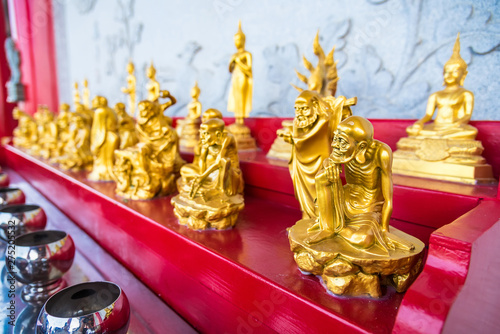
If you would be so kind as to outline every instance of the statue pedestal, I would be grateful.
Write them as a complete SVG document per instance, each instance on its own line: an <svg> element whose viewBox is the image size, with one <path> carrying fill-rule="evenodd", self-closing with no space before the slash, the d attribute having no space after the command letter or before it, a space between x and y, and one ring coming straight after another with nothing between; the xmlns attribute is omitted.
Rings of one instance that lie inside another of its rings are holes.
<svg viewBox="0 0 500 334"><path fill-rule="evenodd" d="M340 236L331 237L313 245L306 244L304 240L308 237L307 229L315 223L315 219L304 219L299 221L287 231L291 249L294 253L294 259L301 271L321 276L328 290L337 295L356 296L368 296L377 298L382 296L381 285L393 285L399 293L406 291L416 278L421 270L422 266L424 243L412 236L391 227L390 232L396 236L411 242L416 248L412 251L406 251L397 249L387 252L377 245L365 250L357 249Z"/></svg>
<svg viewBox="0 0 500 334"><path fill-rule="evenodd" d="M281 160L290 161L292 153L292 148L293 148L292 144L288 143L281 137L277 136L272 145L267 155L268 158L272 158ZM289 120L282 121L283 128L277 131L279 131L287 132L291 133L293 129L293 121Z"/></svg>
<svg viewBox="0 0 500 334"><path fill-rule="evenodd" d="M226 128L235 138L238 151L253 150L257 150L256 141L251 135L250 129L244 124L233 123Z"/></svg>
<svg viewBox="0 0 500 334"><path fill-rule="evenodd" d="M188 149L192 149L198 144L199 140L199 131L201 123L201 120L198 118L194 120L186 118L187 119L179 120L177 122L177 127L178 131L177 132L179 136L179 143L180 147Z"/></svg>
<svg viewBox="0 0 500 334"><path fill-rule="evenodd" d="M171 203L174 208L174 215L178 218L181 225L186 225L190 228L196 230L203 230L211 228L221 230L233 227L235 224L239 213L244 207L244 200L242 195L226 196L227 195L213 196L211 200L206 201L202 196L192 199L188 197L186 193L182 193L172 198Z"/></svg>
<svg viewBox="0 0 500 334"><path fill-rule="evenodd" d="M481 155L484 149L480 141L474 140L426 139L410 138L401 138L397 144L398 150L393 153L393 173L397 174L457 182L468 184L489 184L497 182L493 176L492 168Z"/></svg>

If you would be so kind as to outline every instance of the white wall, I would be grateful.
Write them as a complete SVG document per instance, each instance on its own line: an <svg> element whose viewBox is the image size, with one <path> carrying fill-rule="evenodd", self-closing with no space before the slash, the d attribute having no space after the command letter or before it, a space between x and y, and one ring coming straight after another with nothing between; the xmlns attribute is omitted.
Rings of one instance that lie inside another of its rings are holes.
<svg viewBox="0 0 500 334"><path fill-rule="evenodd" d="M457 32L462 32L462 56L469 64L469 72L464 86L476 95L474 119L500 120L497 95L500 90L500 53L497 49L500 44L500 9L494 0L470 1L390 0L180 0L54 0L61 100L72 101L72 82L88 78L92 94L103 94L113 103L126 100L119 88L125 85L126 63L130 57L135 61L140 97L145 97L145 68L152 59L155 63L162 88L170 90L180 102L166 112L171 115L184 115L191 88L195 80L199 81L203 109L214 107L225 113L230 76L227 69L230 56L234 51L233 36L240 18L247 40L246 49L253 54L254 88L253 116L293 116L293 102L297 93L288 83L300 84L295 77L294 69L305 72L300 57L304 53L314 64L316 60L312 52L312 42L316 31L320 28L321 42L326 52L333 46L337 46L336 57L339 61L339 95L358 96L359 102L353 113L373 118L419 118L423 116L427 98L431 92L442 89L442 65L449 58Z"/></svg>

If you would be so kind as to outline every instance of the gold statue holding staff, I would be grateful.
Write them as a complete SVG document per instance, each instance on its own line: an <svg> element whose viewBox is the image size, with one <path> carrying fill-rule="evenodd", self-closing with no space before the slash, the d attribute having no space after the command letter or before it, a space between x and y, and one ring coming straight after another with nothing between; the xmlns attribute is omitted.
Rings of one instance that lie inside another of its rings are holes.
<svg viewBox="0 0 500 334"><path fill-rule="evenodd" d="M196 146L199 140L199 130L201 122L201 114L202 106L199 100L200 90L196 81L194 86L191 91L191 95L192 99L187 106L188 110L188 114L186 118L177 120L177 124L178 132L180 136L180 146L184 148L192 149Z"/></svg>
<svg viewBox="0 0 500 334"><path fill-rule="evenodd" d="M393 208L393 194L391 169L392 161L392 152L389 146L373 138L373 127L369 121L359 116L353 116L347 118L339 124L334 133L332 154L322 163L323 167L315 177L318 217L302 219L289 229L289 238L296 262L301 270L322 276L329 290L336 294L342 294L355 296L365 295L381 297L381 277L389 276L399 292L405 291L416 277L421 267L422 251L425 245L420 240L388 226ZM346 184L342 185L340 174L344 165Z"/></svg>
<svg viewBox="0 0 500 334"><path fill-rule="evenodd" d="M253 80L252 67L252 57L251 53L245 50L245 35L241 29L241 21L239 21L238 31L234 36L234 42L237 49L236 53L232 55L229 65L229 71L232 75L228 103L228 111L235 113L235 123L227 128L235 136L239 150L251 150L256 149L255 139L251 138L250 129L244 125L244 119L248 117L252 109Z"/></svg>
<svg viewBox="0 0 500 334"><path fill-rule="evenodd" d="M200 147L201 151L196 163L184 165L181 169L181 177L178 181L179 195L172 199L175 214L179 219L180 223L194 229L205 229L209 228L224 229L234 226L239 213L244 207L242 192L244 185L241 171L239 167L239 162L235 139L232 134L226 131L224 121L217 118L212 118L203 123L200 128Z"/></svg>
<svg viewBox="0 0 500 334"><path fill-rule="evenodd" d="M121 89L123 93L127 94L129 97L129 110L130 116L134 117L135 116L136 96L136 86L135 67L133 62L129 61L127 65L127 70L128 74L127 79L127 87L124 87Z"/></svg>
<svg viewBox="0 0 500 334"><path fill-rule="evenodd" d="M93 155L93 165L92 172L88 175L88 179L94 181L113 181L114 152L119 146L118 125L116 113L108 106L108 102L106 98L101 96L96 96L93 100L93 106L95 109L91 132L91 151Z"/></svg>
<svg viewBox="0 0 500 334"><path fill-rule="evenodd" d="M475 140L478 132L476 128L468 124L471 117L474 105L474 94L462 87L467 73L467 65L460 55L460 42L458 33L451 57L444 66L444 89L434 93L429 97L425 116L406 129L410 138L402 138L398 143L398 149L395 153L394 173L467 183L489 183L494 181L491 167L481 155L483 147L480 141ZM435 120L431 122L435 113Z"/></svg>

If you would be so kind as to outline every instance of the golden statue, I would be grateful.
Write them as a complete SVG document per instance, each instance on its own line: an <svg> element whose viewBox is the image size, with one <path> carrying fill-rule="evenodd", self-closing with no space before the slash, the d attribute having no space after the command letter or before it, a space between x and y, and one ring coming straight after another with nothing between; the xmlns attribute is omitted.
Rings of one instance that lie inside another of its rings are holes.
<svg viewBox="0 0 500 334"><path fill-rule="evenodd" d="M115 106L115 111L117 115L118 119L118 132L120 139L120 144L119 149L124 149L128 147L133 146L138 142L137 136L135 128L135 121L126 111L125 104L121 103L117 103Z"/></svg>
<svg viewBox="0 0 500 334"><path fill-rule="evenodd" d="M196 81L194 86L191 91L191 95L192 99L187 106L188 110L188 114L186 118L182 120L180 118L177 122L177 130L180 137L180 146L183 148L191 149L195 147L199 140L199 130L201 122L201 114L202 106L199 100L200 90Z"/></svg>
<svg viewBox="0 0 500 334"><path fill-rule="evenodd" d="M342 119L349 115L345 113L348 107L356 102L356 98L347 100L343 96L326 100L320 97L318 93L306 90L300 93L295 102L295 118L293 122L293 128L291 132L278 130L277 134L287 142L293 145L292 154L289 164L290 173L294 184L295 195L299 202L304 218L314 218L318 216L315 204L316 195L315 176L321 168L323 161L330 155L333 132Z"/></svg>
<svg viewBox="0 0 500 334"><path fill-rule="evenodd" d="M75 171L82 170L91 170L93 160L90 145L90 139L91 129L88 124L85 116L77 112L73 112L68 114L69 123L68 140L64 147L64 152L56 161L62 169Z"/></svg>
<svg viewBox="0 0 500 334"><path fill-rule="evenodd" d="M113 181L114 152L119 146L118 125L116 113L108 106L108 102L106 98L101 96L96 96L92 102L94 109L94 117L91 129L91 150L93 157L93 165L92 172L88 175L88 179L92 181Z"/></svg>
<svg viewBox="0 0 500 334"><path fill-rule="evenodd" d="M244 208L243 193L244 184L240 168L236 143L233 135L225 130L225 123L222 119L213 118L203 123L200 128L200 140L201 150L199 158L196 164L187 164L181 168L181 177L177 183L179 194L171 200L174 209L174 213L179 219L180 224L185 225L193 229L205 229L209 228L224 229L234 226L240 211Z"/></svg>
<svg viewBox="0 0 500 334"><path fill-rule="evenodd" d="M373 125L367 120L358 116L353 116L342 121L334 132L331 155L322 163L323 167L315 177L318 217L302 219L289 229L289 239L296 262L301 270L312 274L321 275L328 289L335 294L355 296L366 295L373 297L381 297L380 283L391 282L399 293L405 291L417 276L422 266L423 250L425 246L421 241L394 228L388 227L393 208L392 166L392 152L389 146L373 138ZM344 166L346 184L342 185L341 176L342 166Z"/></svg>
<svg viewBox="0 0 500 334"><path fill-rule="evenodd" d="M88 86L88 80L86 79L84 79L83 84L82 98L82 102L83 106L87 109L91 109L90 92Z"/></svg>
<svg viewBox="0 0 500 334"><path fill-rule="evenodd" d="M77 106L82 104L82 103L79 90L78 82L74 82L74 89L73 98L75 110L79 107Z"/></svg>
<svg viewBox="0 0 500 334"><path fill-rule="evenodd" d="M168 98L170 100L160 105L162 111L173 105L177 102L174 96L172 96L168 90L161 90L159 82L156 79L156 70L152 61L150 65L147 69L146 74L149 79L147 86L147 100L154 102L158 102L160 98Z"/></svg>
<svg viewBox="0 0 500 334"><path fill-rule="evenodd" d="M316 68L303 56L303 61L304 65L311 73L309 78L296 71L299 79L307 85L309 90L318 93L320 97L334 99L337 87L338 79L336 61L334 61L334 46L326 57L324 51L319 42L319 30L314 38L313 48L314 54L319 58ZM292 146L288 143L279 135L275 140L266 157L289 161L291 157L292 150ZM282 124L283 127L279 131L283 133L292 133L293 121L285 120ZM300 93L304 90L292 84Z"/></svg>
<svg viewBox="0 0 500 334"><path fill-rule="evenodd" d="M57 129L57 148L55 153L55 157L58 157L64 154L64 147L68 142L69 138L69 134L70 110L70 106L66 103L62 103L60 106L59 112L55 120L56 125Z"/></svg>
<svg viewBox="0 0 500 334"><path fill-rule="evenodd" d="M472 184L496 182L493 178L492 169L481 155L484 148L480 141L475 140L478 129L468 124L472 114L474 103L474 94L462 87L467 73L467 65L460 55L460 43L458 34L453 50L452 57L445 63L443 72L445 89L434 93L429 97L425 116L406 129L410 138L402 138L397 145L398 149L394 155L394 173L415 176L426 177ZM426 124L431 121L435 113L436 117L433 122Z"/></svg>
<svg viewBox="0 0 500 334"><path fill-rule="evenodd" d="M124 87L121 89L123 93L127 94L129 97L129 108L130 116L134 117L135 116L136 94L136 78L134 73L135 69L134 63L130 60L127 65L127 70L128 74L127 79L127 87Z"/></svg>
<svg viewBox="0 0 500 334"><path fill-rule="evenodd" d="M44 105L40 105L37 109L33 116L37 126L38 139L32 150L32 154L36 156L40 156L45 159L49 159L52 157L57 156L58 141L57 138L57 126L54 120L54 113L48 109L48 107Z"/></svg>
<svg viewBox="0 0 500 334"><path fill-rule="evenodd" d="M35 152L31 152L34 146L38 139L38 135L37 126L35 121L32 116L26 113L17 107L13 108L13 119L18 120L18 125L13 131L13 143L15 147L20 148L25 150L29 153L35 155Z"/></svg>
<svg viewBox="0 0 500 334"><path fill-rule="evenodd" d="M228 111L235 113L235 123L229 126L228 129L235 137L237 144L239 150L252 150L256 149L255 139L251 137L250 130L244 123L244 119L248 117L252 109L253 80L252 67L252 57L251 53L245 50L245 36L241 29L241 21L239 21L238 31L234 36L234 42L237 49L236 53L232 55L229 66L229 71L232 75L231 83L228 102Z"/></svg>
<svg viewBox="0 0 500 334"><path fill-rule="evenodd" d="M175 180L179 175L180 168L184 163L179 154L178 147L178 137L176 132L168 123L168 119L164 115L159 103L146 100L138 103L138 116L136 126L136 130L139 142L135 145L122 150L115 150L116 161L114 168L114 174L117 184L116 193L120 196L132 199L150 199L157 196L165 196L176 190Z"/></svg>

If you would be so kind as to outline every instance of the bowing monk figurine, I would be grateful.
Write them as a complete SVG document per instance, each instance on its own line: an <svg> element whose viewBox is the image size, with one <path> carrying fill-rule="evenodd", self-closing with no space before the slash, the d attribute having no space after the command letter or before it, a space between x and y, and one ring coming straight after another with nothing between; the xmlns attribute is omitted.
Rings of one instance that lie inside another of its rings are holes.
<svg viewBox="0 0 500 334"><path fill-rule="evenodd" d="M380 283L381 275L395 275L396 289L403 292L416 277L416 273L408 275L414 266L420 266L424 244L419 240L388 226L393 208L393 194L391 168L392 162L392 152L389 146L373 138L373 127L369 121L359 116L351 116L340 123L334 134L332 154L323 162L323 167L315 178L318 214L317 218L300 220L289 231L289 237L296 261L301 270L323 275L323 279L327 284L328 289L337 294L356 295L368 295L378 298L381 294ZM343 186L340 174L343 166L346 182Z"/></svg>
<svg viewBox="0 0 500 334"><path fill-rule="evenodd" d="M482 155L483 147L480 141L475 140L478 132L477 128L467 124L471 118L474 105L474 94L463 87L467 72L467 65L460 55L460 42L458 35L454 46L452 55L443 67L444 89L434 93L429 97L425 116L406 129L410 138L402 138L397 145L398 149L394 155L394 173L414 176L418 176L465 183L489 183L494 182L491 166L487 164ZM436 115L434 121L431 119Z"/></svg>
<svg viewBox="0 0 500 334"><path fill-rule="evenodd" d="M244 207L242 194L244 185L241 171L239 167L239 162L235 139L232 134L226 131L224 121L214 117L203 123L200 128L200 154L196 163L184 165L181 169L181 177L178 181L179 195L172 199L175 214L179 219L180 223L194 229L205 229L209 228L224 229L234 226L239 213Z"/></svg>

